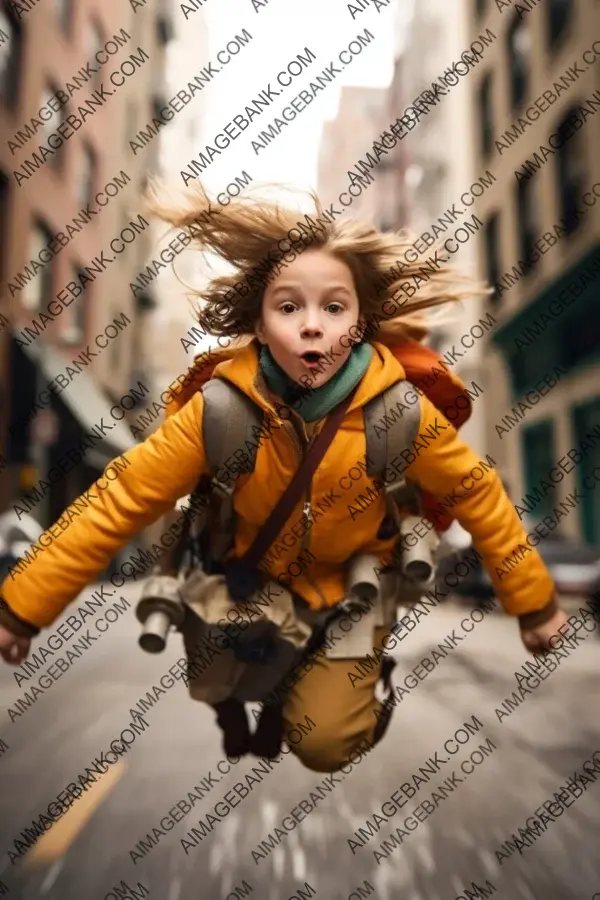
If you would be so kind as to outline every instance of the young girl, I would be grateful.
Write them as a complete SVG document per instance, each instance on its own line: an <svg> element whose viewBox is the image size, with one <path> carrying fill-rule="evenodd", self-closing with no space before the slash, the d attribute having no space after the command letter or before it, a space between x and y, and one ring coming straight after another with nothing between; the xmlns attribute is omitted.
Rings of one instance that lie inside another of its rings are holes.
<svg viewBox="0 0 600 900"><path fill-rule="evenodd" d="M234 557L244 555L302 461L302 451L323 426L331 412L352 395L342 421L311 481L312 503L339 493L339 481L366 453L364 405L404 377L403 368L390 349L420 310L461 299L460 278L445 266L417 281L424 260L403 263L398 278L398 261L408 258L409 239L342 217L299 230L297 213L265 200L240 199L215 210L201 189L180 210L160 203L155 191L151 207L164 220L188 232L199 249L216 253L234 272L214 277L203 293L198 320L229 351L214 373L236 386L268 415L276 427L258 449L254 471L236 480L234 499L236 525ZM172 509L178 499L191 493L208 467L202 438L203 396L198 391L151 436L126 454L129 464L108 487L102 478L90 489L85 507L69 511L39 539L35 560L6 577L0 591L0 650L6 663L19 664L27 657L31 638L50 625L132 537ZM518 618L524 645L531 651L545 648L566 618L555 602L553 583L538 553L527 546L526 534L493 468L467 491L458 486L478 463L478 457L459 437L452 423L420 392L418 399L418 435L429 434L426 450L413 448L405 475L415 486L437 497L460 497L452 515L472 536L506 612ZM309 714L319 725L291 749L308 768L323 772L335 772L361 742L374 740L381 703L374 697L379 671L364 672L360 679L348 679L349 661L323 656L288 690L282 712L284 724L292 726ZM333 608L344 600L346 563L360 553L388 559L398 537L381 530L387 512L384 491L357 515L349 513L349 499L335 503L310 528L311 563L293 582L293 595L311 610ZM299 552L294 547L268 562L268 573L275 579L287 572ZM283 403L304 384L305 398L283 417ZM390 627L375 628L372 645L381 648ZM287 531L303 512L299 503L280 532ZM518 565L505 565L519 546L527 549ZM409 299L402 285L420 284ZM357 483L357 492L368 488L368 479ZM463 285L462 296L477 292ZM313 196L318 217L324 213Z"/></svg>

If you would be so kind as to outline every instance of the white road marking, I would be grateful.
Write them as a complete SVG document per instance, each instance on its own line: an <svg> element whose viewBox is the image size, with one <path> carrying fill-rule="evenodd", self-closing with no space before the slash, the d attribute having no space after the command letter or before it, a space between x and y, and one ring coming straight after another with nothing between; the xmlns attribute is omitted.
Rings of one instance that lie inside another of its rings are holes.
<svg viewBox="0 0 600 900"><path fill-rule="evenodd" d="M425 869L428 873L433 873L437 867L430 844L424 842L416 845L416 851L417 855L421 860Z"/></svg>
<svg viewBox="0 0 600 900"><path fill-rule="evenodd" d="M50 890L56 881L64 865L65 857L61 857L56 863L55 862L49 870L40 888L40 894L44 895Z"/></svg>
<svg viewBox="0 0 600 900"><path fill-rule="evenodd" d="M307 871L307 863L306 856L302 847L300 841L296 841L295 846L291 845L292 867L295 880L298 881L305 879Z"/></svg>
<svg viewBox="0 0 600 900"><path fill-rule="evenodd" d="M274 879L276 883L282 881L284 875L286 871L286 865L285 852L282 846L277 846L273 852L272 857L272 863L275 877Z"/></svg>
<svg viewBox="0 0 600 900"><path fill-rule="evenodd" d="M180 878L175 878L170 886L168 900L179 900L180 895L182 886Z"/></svg>

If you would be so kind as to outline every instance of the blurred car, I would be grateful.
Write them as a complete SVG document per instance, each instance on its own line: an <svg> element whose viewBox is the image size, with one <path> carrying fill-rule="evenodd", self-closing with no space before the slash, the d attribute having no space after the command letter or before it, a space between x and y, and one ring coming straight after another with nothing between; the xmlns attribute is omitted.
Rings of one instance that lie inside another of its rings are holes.
<svg viewBox="0 0 600 900"><path fill-rule="evenodd" d="M0 583L7 576L9 572L30 547L39 539L44 530L34 518L28 514L17 515L13 510L0 515ZM128 559L129 553L140 550L134 544L130 544L119 552L109 563L105 571L98 576L98 582L108 581L111 577L119 571L120 565Z"/></svg>
<svg viewBox="0 0 600 900"><path fill-rule="evenodd" d="M16 512L10 511L0 515L0 580L4 579L12 567L37 540L43 532L42 528L34 518L28 514L24 514L19 517Z"/></svg>
<svg viewBox="0 0 600 900"><path fill-rule="evenodd" d="M555 583L558 599L577 597L587 599L597 593L600 606L600 550L575 540L557 536L553 533L546 538L542 538L536 548L544 561ZM450 584L458 583L450 588L453 594L478 602L488 601L494 597L495 593L490 577L480 561L472 559L472 546L459 550L441 560L437 568L436 582L442 590L448 591ZM528 531L536 526L526 525ZM450 576L447 582L445 576Z"/></svg>

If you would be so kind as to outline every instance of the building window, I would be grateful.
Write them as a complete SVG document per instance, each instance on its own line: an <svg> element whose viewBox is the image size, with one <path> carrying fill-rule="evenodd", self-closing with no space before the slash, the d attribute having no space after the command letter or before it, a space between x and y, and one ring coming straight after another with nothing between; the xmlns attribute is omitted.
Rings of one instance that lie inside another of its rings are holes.
<svg viewBox="0 0 600 900"><path fill-rule="evenodd" d="M521 260L527 261L531 259L534 249L534 244L537 237L537 220L535 204L535 182L533 177L529 177L518 182L516 189L516 204L517 230L519 242L518 252ZM533 265L525 267L525 276L533 270Z"/></svg>
<svg viewBox="0 0 600 900"><path fill-rule="evenodd" d="M23 292L23 305L30 310L37 310L44 304L50 301L52 293L54 278L53 262L56 257L52 256L48 261L43 263L43 268L28 281ZM36 220L30 231L27 265L32 259L41 264L40 253L53 239L53 235L50 229L43 222Z"/></svg>
<svg viewBox="0 0 600 900"><path fill-rule="evenodd" d="M562 339L562 349L560 364L572 369L596 358L600 355L600 307L596 304L589 304L583 315L569 317L564 323L565 327ZM598 289L600 279L596 279L596 289Z"/></svg>
<svg viewBox="0 0 600 900"><path fill-rule="evenodd" d="M573 12L573 3L569 0L547 0L545 6L545 10L548 38L548 42L550 49L556 48L566 36L572 20Z"/></svg>
<svg viewBox="0 0 600 900"><path fill-rule="evenodd" d="M128 30L131 34L131 38L132 46L137 46L137 42L139 42L142 35L145 35L146 31L147 16L146 13L149 8L145 3L144 6L137 6L133 15L132 20L129 25Z"/></svg>
<svg viewBox="0 0 600 900"><path fill-rule="evenodd" d="M500 220L499 213L495 212L487 220L484 227L484 239L485 261L486 279L490 287L494 287L499 281L501 276L500 261L500 249L499 245L500 237ZM494 293L490 298L492 302L498 302L499 298L495 290Z"/></svg>
<svg viewBox="0 0 600 900"><path fill-rule="evenodd" d="M91 65L94 63L96 54L104 47L104 36L101 28L95 20L88 22L86 44L87 58ZM92 83L98 85L101 79L101 74L100 67L96 66L96 73L92 75Z"/></svg>
<svg viewBox="0 0 600 900"><path fill-rule="evenodd" d="M43 141L47 146L49 137L56 132L58 126L64 123L66 116L65 106L63 104L56 114L56 119L53 114L49 120L44 121L42 128ZM64 140L58 148L53 150L53 154L49 160L48 164L56 170L60 170L64 158L65 146ZM60 88L49 82L41 98L41 106L45 106L50 109L49 104L55 97Z"/></svg>
<svg viewBox="0 0 600 900"><path fill-rule="evenodd" d="M528 345L525 352L514 352L512 347L507 350L507 355L515 396L523 396L528 390L533 390L546 373L552 370L553 366L562 363L561 337L557 329L550 327L546 331L537 337L535 341Z"/></svg>
<svg viewBox="0 0 600 900"><path fill-rule="evenodd" d="M10 190L8 177L4 171L0 170L0 284L4 283L4 277L6 266L8 247L9 217ZM0 307L0 316L2 311Z"/></svg>
<svg viewBox="0 0 600 900"><path fill-rule="evenodd" d="M9 214L9 207L11 195L7 174L4 170L0 169L0 284L4 283L4 277L6 273L9 247L8 244L8 237L10 225ZM9 320L6 315L8 308L7 295L5 292L4 297L0 296L0 331L9 326ZM2 409L3 399L2 390L0 386L0 409Z"/></svg>
<svg viewBox="0 0 600 900"><path fill-rule="evenodd" d="M80 165L79 176L77 186L77 200L80 205L84 207L92 203L96 179L96 155L90 145L84 144L80 160Z"/></svg>
<svg viewBox="0 0 600 900"><path fill-rule="evenodd" d="M575 407L572 411L573 435L578 446L587 445L586 451L581 454L582 458L576 469L576 485L580 493L581 502L578 508L580 524L583 536L587 543L593 547L597 547L600 542L600 507L593 491L589 491L589 485L594 483L594 476L600 466L600 453L594 437L600 420L600 400L596 397L583 404Z"/></svg>
<svg viewBox="0 0 600 900"><path fill-rule="evenodd" d="M121 212L121 223L122 221L121 229L123 230L129 226L131 221L131 217L128 213L128 208L122 205ZM121 264L125 264L127 261L127 246L125 246L120 255Z"/></svg>
<svg viewBox="0 0 600 900"><path fill-rule="evenodd" d="M532 500L532 508L529 514L533 522L539 521L544 517L551 514L556 504L556 486L552 483L543 497L539 498L539 491L535 493L541 480L552 468L556 462L554 423L551 419L528 426L524 426L522 435L525 482L525 494L530 493L539 500Z"/></svg>
<svg viewBox="0 0 600 900"><path fill-rule="evenodd" d="M493 126L492 79L492 75L489 71L482 80L479 89L478 103L479 109L480 129L481 150L483 157L487 157L491 153L493 146Z"/></svg>
<svg viewBox="0 0 600 900"><path fill-rule="evenodd" d="M526 18L522 19L516 16L513 20L508 30L507 39L508 57L512 113L517 112L523 104L529 92L529 83L531 64L531 32Z"/></svg>
<svg viewBox="0 0 600 900"><path fill-rule="evenodd" d="M153 117L157 118L162 121L161 109L162 111L166 106L166 100L162 94L153 94L151 101L151 106Z"/></svg>
<svg viewBox="0 0 600 900"><path fill-rule="evenodd" d="M443 354L447 349L452 340L452 335L448 332L443 330L442 328L437 327L431 330L430 334L427 340L428 345L430 349L439 354Z"/></svg>
<svg viewBox="0 0 600 900"><path fill-rule="evenodd" d="M584 154L585 150L580 134L580 128L577 124L579 115L577 106L573 106L568 110L556 129L558 149L555 158L558 198L558 204L563 226L568 234L575 232L578 228L581 221L578 212L578 207L585 189L585 175Z"/></svg>
<svg viewBox="0 0 600 900"><path fill-rule="evenodd" d="M198 133L198 120L196 119L190 118L185 126L187 134L187 139L193 144L196 142Z"/></svg>
<svg viewBox="0 0 600 900"><path fill-rule="evenodd" d="M157 39L160 46L164 46L173 39L174 33L168 4L164 0L160 0L157 11L156 20Z"/></svg>
<svg viewBox="0 0 600 900"><path fill-rule="evenodd" d="M0 8L0 55L0 101L13 111L19 105L23 49L23 32L19 20L15 15L11 7L3 5Z"/></svg>
<svg viewBox="0 0 600 900"><path fill-rule="evenodd" d="M121 348L122 340L120 335L110 341L110 347L109 351L110 357L110 367L114 377L118 379L121 363ZM118 317L120 313L116 311L113 316L113 319Z"/></svg>
<svg viewBox="0 0 600 900"><path fill-rule="evenodd" d="M73 0L54 0L55 14L64 32L68 34L71 29L73 14Z"/></svg>
<svg viewBox="0 0 600 900"><path fill-rule="evenodd" d="M124 136L126 147L130 150L129 142L137 136L137 108L134 101L130 100L127 100L125 106L124 131Z"/></svg>
<svg viewBox="0 0 600 900"><path fill-rule="evenodd" d="M85 332L85 321L89 302L90 286L85 281L90 279L81 268L74 266L73 271L73 281L82 287L82 291L76 299L68 306L64 308L61 314L61 338L64 343L77 346L83 343Z"/></svg>

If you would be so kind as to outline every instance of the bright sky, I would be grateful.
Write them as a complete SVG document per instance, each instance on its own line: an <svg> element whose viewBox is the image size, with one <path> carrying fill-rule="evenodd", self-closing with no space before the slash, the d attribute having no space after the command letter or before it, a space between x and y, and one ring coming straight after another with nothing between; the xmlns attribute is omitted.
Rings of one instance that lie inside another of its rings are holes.
<svg viewBox="0 0 600 900"><path fill-rule="evenodd" d="M217 156L202 176L202 183L212 195L219 192L245 170L255 181L289 184L297 188L317 188L317 165L323 122L336 117L341 87L348 86L387 87L391 81L395 51L399 44L398 34L412 9L413 0L392 0L378 12L371 0L353 0L355 8L365 5L365 11L356 13L353 19L346 0L271 0L256 13L251 0L207 0L197 12L190 14L184 27L192 31L185 36L193 39L195 22L198 35L201 20L208 30L209 48L198 52L202 62L216 61L216 53L245 28L254 38L234 60L220 71L214 81L203 90L202 136L193 144L198 153L269 84L283 92L252 123L250 127ZM268 126L284 107L337 57L366 27L376 38L345 69L337 62L340 73L258 156L251 146L252 138ZM317 58L285 89L276 84L276 77L307 46ZM196 346L196 353L215 342L208 337ZM214 257L211 262L212 275L222 267ZM203 276L199 271L192 281L199 283ZM182 15L176 3L174 15ZM192 103L189 114L194 115Z"/></svg>
<svg viewBox="0 0 600 900"><path fill-rule="evenodd" d="M405 19L412 0L392 0L379 11L366 0L353 0L357 8L363 3L367 8L353 17L345 0L271 0L256 13L250 0L209 0L198 15L204 15L209 29L210 59L234 36L245 28L255 37L239 56L223 70L210 88L205 120L205 135L208 142L270 83L276 89L276 75L299 53L308 46L318 58L286 88L260 116L254 118L251 126L212 163L202 180L210 191L220 188L245 169L255 180L282 181L300 187L316 187L318 150L323 121L336 116L341 86L387 87L391 81L398 16ZM276 139L257 155L251 145L252 137L270 124L274 117L360 33L366 28L376 37L345 70L338 62L341 73ZM193 27L193 15L187 23Z"/></svg>

